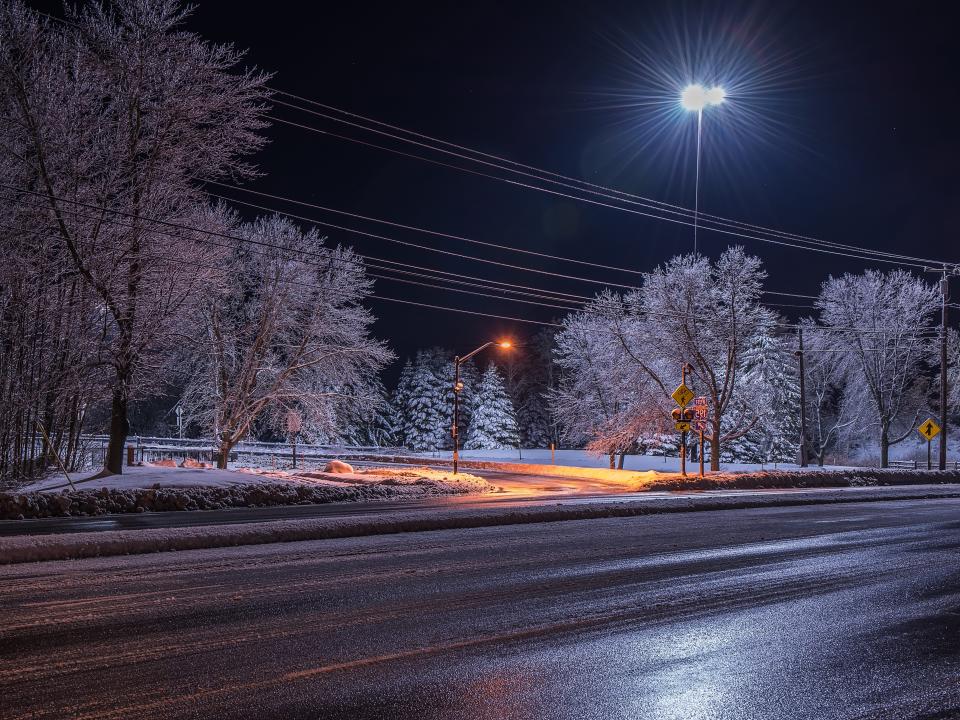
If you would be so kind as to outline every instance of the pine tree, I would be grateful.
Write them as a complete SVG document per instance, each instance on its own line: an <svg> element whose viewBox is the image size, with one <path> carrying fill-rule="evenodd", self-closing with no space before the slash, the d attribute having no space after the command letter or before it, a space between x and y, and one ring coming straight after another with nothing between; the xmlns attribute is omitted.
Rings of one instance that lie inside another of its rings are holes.
<svg viewBox="0 0 960 720"><path fill-rule="evenodd" d="M410 449L420 451L434 451L451 447L450 430L452 419L452 395L453 371L449 353L437 348L418 351L414 362L405 365L393 397L399 431L397 440Z"/></svg>
<svg viewBox="0 0 960 720"><path fill-rule="evenodd" d="M472 415L464 445L464 449L500 449L515 447L520 443L514 407L505 389L503 381L495 365L490 364L484 372L472 404Z"/></svg>
<svg viewBox="0 0 960 720"><path fill-rule="evenodd" d="M796 462L799 445L799 375L796 361L785 338L775 335L773 325L775 318L771 315L752 338L744 352L738 383L751 390L750 397L759 405L752 410L760 414L760 419L749 433L730 441L723 453L724 460L752 463Z"/></svg>

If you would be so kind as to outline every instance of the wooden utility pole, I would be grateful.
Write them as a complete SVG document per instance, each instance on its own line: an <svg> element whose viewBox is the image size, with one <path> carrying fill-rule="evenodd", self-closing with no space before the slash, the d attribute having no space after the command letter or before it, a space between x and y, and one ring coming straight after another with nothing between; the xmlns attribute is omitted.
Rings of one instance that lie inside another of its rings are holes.
<svg viewBox="0 0 960 720"><path fill-rule="evenodd" d="M798 349L796 353L799 363L800 423L799 453L798 464L802 467L808 467L807 439L805 397L805 371L802 327L798 329Z"/></svg>

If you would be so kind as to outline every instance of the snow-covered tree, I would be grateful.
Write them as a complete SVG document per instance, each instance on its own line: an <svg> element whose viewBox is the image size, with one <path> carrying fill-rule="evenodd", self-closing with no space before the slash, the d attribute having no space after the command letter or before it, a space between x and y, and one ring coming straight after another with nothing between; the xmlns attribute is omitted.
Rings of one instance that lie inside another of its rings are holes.
<svg viewBox="0 0 960 720"><path fill-rule="evenodd" d="M731 441L724 452L730 460L755 463L772 462L795 462L799 454L800 426L799 407L800 401L798 364L794 352L794 342L777 332L778 319L771 311L763 310L755 334L750 338L743 354L738 382L751 390L748 396L752 402L759 398L760 403L752 409L758 414L758 421L753 430ZM741 402L739 395L735 402Z"/></svg>
<svg viewBox="0 0 960 720"><path fill-rule="evenodd" d="M419 451L434 451L450 447L451 442L453 369L452 355L438 348L419 351L413 363L408 361L402 372L394 396L394 404L398 418L399 431L398 440L411 449ZM469 402L469 394L465 392L465 401Z"/></svg>
<svg viewBox="0 0 960 720"><path fill-rule="evenodd" d="M471 404L471 417L464 443L464 449L502 449L518 446L520 440L513 406L496 365L491 363L483 373L478 387Z"/></svg>
<svg viewBox="0 0 960 720"><path fill-rule="evenodd" d="M339 424L348 413L369 413L382 402L375 374L393 357L383 344L368 335L374 317L361 304L371 291L371 284L359 259L349 249L327 247L314 230L305 231L274 215L239 228L237 232L251 243L238 242L228 277L229 282L204 310L206 337L195 345L194 381L188 385L182 403L193 416L205 419L220 444L220 465L224 468L231 448L247 436L256 420L264 418L281 431L289 410L301 415L307 436L335 438L343 432Z"/></svg>
<svg viewBox="0 0 960 720"><path fill-rule="evenodd" d="M756 388L741 381L744 354L764 318L764 312L759 303L762 283L766 276L759 259L746 254L742 247L734 246L727 249L715 263L700 255L678 256L645 276L641 290L630 294L624 299L625 313L613 319L612 330L622 358L644 372L659 389L662 398L668 398L680 379L681 365L688 364L693 368L688 380L695 393L706 397L709 410L708 429L704 432L711 446L711 470L718 470L722 444L736 439L753 431L760 417L758 408L763 399Z"/></svg>
<svg viewBox="0 0 960 720"><path fill-rule="evenodd" d="M665 429L669 410L663 395L647 373L636 363L630 362L619 335L626 308L621 298L613 293L605 291L578 312L568 315L556 337L555 359L559 370L558 386L551 393L552 410L560 423L566 439L574 443L585 443L591 450L608 455L612 469L619 454L621 467L625 453L635 452Z"/></svg>
<svg viewBox="0 0 960 720"><path fill-rule="evenodd" d="M820 465L824 464L826 453L834 448L838 440L859 422L861 410L857 403L844 396L843 389L845 382L847 362L844 349L837 344L837 334L819 328L811 319L802 322L804 336L805 378L808 435L807 440L811 458Z"/></svg>
<svg viewBox="0 0 960 720"><path fill-rule="evenodd" d="M843 350L844 387L845 401L859 404L865 411L864 416L878 433L881 467L888 467L889 447L910 436L925 402L924 390L917 382L922 379L922 360L931 353L932 315L938 304L938 294L935 287L901 269L885 273L869 270L861 275L848 274L825 281L817 301L824 332L830 332L835 337L834 344Z"/></svg>
<svg viewBox="0 0 960 720"><path fill-rule="evenodd" d="M222 253L202 231L218 229L216 219L209 225L206 199L199 184L208 179L251 176L253 170L242 158L261 147L266 74L235 71L242 54L229 45L212 45L181 27L190 10L171 0L121 0L66 6L68 23L52 23L16 0L0 3L0 125L3 129L0 178L15 189L4 204L3 221L55 238L46 272L76 277L102 308L102 364L112 369L107 468L121 473L130 399L155 387L168 364L163 354L189 332L190 308L215 280ZM201 232L181 229L180 225L199 226Z"/></svg>

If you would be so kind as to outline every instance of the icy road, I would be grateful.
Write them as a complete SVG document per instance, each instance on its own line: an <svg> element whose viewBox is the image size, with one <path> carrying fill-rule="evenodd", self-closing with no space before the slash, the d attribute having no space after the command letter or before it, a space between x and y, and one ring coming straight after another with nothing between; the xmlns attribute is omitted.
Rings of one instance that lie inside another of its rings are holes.
<svg viewBox="0 0 960 720"><path fill-rule="evenodd" d="M960 713L960 500L929 500L726 511L434 532L2 567L0 571L0 699L3 718L377 718L534 719L949 718Z"/></svg>

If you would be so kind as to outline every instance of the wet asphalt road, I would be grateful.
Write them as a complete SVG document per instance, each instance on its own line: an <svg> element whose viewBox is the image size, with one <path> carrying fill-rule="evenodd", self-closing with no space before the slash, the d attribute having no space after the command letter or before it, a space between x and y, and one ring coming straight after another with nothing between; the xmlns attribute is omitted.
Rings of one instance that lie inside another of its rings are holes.
<svg viewBox="0 0 960 720"><path fill-rule="evenodd" d="M929 500L723 511L420 533L1 567L0 572L0 714L4 718L337 718L574 719L643 718L938 719L960 717L960 500Z"/></svg>

